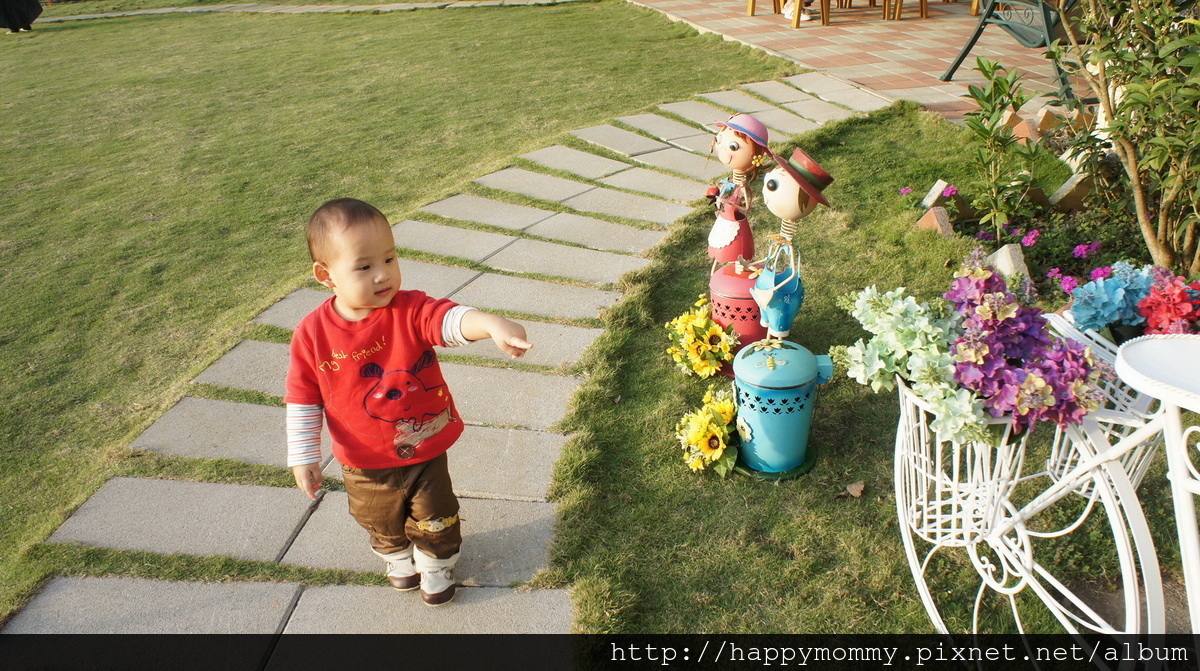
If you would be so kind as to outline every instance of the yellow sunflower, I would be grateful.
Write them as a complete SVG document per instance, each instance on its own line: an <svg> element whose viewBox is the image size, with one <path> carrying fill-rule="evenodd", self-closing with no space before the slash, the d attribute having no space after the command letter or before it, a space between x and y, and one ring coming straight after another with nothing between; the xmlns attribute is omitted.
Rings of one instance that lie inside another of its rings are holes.
<svg viewBox="0 0 1200 671"><path fill-rule="evenodd" d="M694 472L701 472L706 466L704 459L700 453L693 451L684 453L684 460L688 467Z"/></svg>
<svg viewBox="0 0 1200 671"><path fill-rule="evenodd" d="M716 427L712 427L705 437L703 441L699 446L700 451L706 462L711 463L721 458L726 448L725 438L722 431Z"/></svg>
<svg viewBox="0 0 1200 671"><path fill-rule="evenodd" d="M725 425L730 424L733 420L736 411L734 402L731 399L725 398L710 403L709 407L720 415Z"/></svg>
<svg viewBox="0 0 1200 671"><path fill-rule="evenodd" d="M706 359L693 360L692 365L697 374L703 378L711 377L720 371L722 365L720 361Z"/></svg>

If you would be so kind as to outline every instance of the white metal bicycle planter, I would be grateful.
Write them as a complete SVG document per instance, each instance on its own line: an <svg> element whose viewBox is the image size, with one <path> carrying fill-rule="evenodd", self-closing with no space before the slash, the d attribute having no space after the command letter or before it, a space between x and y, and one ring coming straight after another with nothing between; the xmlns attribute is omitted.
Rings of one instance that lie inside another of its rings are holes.
<svg viewBox="0 0 1200 671"><path fill-rule="evenodd" d="M907 558L924 605L937 631L980 631L982 621L1006 610L1016 631L1025 634L1027 621L1045 630L1049 615L1070 633L1161 633L1165 631L1163 595L1158 560L1136 490L1164 433L1194 631L1200 631L1200 535L1197 531L1193 496L1200 495L1200 474L1190 461L1188 443L1200 437L1200 428L1181 429L1179 406L1200 412L1200 336L1152 336L1129 342L1117 354L1102 348L1097 355L1115 360L1122 381L1106 387L1107 407L1089 414L1081 425L1058 431L1048 445L1031 445L1027 435L1012 435L1009 420L997 417L998 444L942 442L930 429L931 409L899 380L900 415L895 458L896 501ZM1105 555L1103 581L1116 587L1115 593L1079 583L1071 561L1091 561ZM1080 557L1074 534L1088 535L1086 555ZM1011 627L988 621L987 629L1005 631ZM1156 397L1163 401L1155 412L1149 412ZM1069 324L1055 323L1060 332L1070 330ZM1095 341L1076 332L1064 335Z"/></svg>

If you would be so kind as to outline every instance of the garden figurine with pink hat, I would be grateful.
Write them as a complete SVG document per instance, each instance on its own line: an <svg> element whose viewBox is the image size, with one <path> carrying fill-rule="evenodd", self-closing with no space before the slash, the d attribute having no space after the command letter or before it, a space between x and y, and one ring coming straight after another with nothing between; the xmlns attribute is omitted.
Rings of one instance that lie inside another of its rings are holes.
<svg viewBox="0 0 1200 671"><path fill-rule="evenodd" d="M763 271L757 278L751 293L761 309L763 324L768 330L769 337L783 337L789 334L791 326L803 302L804 289L800 276L799 265L793 242L798 226L798 220L810 214L818 204L829 206L822 192L834 179L801 149L797 148L788 160L772 155L778 166L763 178L763 198L768 209L782 220L780 233L772 237L771 246L763 262Z"/></svg>
<svg viewBox="0 0 1200 671"><path fill-rule="evenodd" d="M715 190L715 201L718 211L708 239L708 256L714 260L714 271L718 263L753 259L753 236L747 217L751 202L751 194L746 186L769 154L767 128L759 121L748 114L735 114L726 121L714 124L720 128L715 137L711 149L722 163L732 171L732 177L721 180Z"/></svg>

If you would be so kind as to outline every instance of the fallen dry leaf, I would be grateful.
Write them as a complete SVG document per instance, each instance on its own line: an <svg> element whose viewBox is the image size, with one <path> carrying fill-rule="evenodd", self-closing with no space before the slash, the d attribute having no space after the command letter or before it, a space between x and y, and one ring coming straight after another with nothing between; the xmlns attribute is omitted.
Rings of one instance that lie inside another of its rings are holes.
<svg viewBox="0 0 1200 671"><path fill-rule="evenodd" d="M864 482L860 481L851 484L846 487L847 492L852 496L856 498L860 498L865 490L865 486Z"/></svg>

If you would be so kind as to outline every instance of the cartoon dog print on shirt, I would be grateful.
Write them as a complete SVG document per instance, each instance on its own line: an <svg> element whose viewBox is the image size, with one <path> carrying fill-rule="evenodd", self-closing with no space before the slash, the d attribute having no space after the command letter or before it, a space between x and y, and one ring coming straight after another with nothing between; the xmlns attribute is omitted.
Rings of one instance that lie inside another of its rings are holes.
<svg viewBox="0 0 1200 671"><path fill-rule="evenodd" d="M394 440L397 456L402 459L412 459L415 455L415 449L418 444L439 432L454 419L450 411L450 397L444 384L428 388L417 374L433 365L435 360L433 352L425 351L410 370L398 370L387 372L377 363L368 363L360 369L360 377L378 380L368 391L364 399L364 409L370 417L393 424L397 430Z"/></svg>

